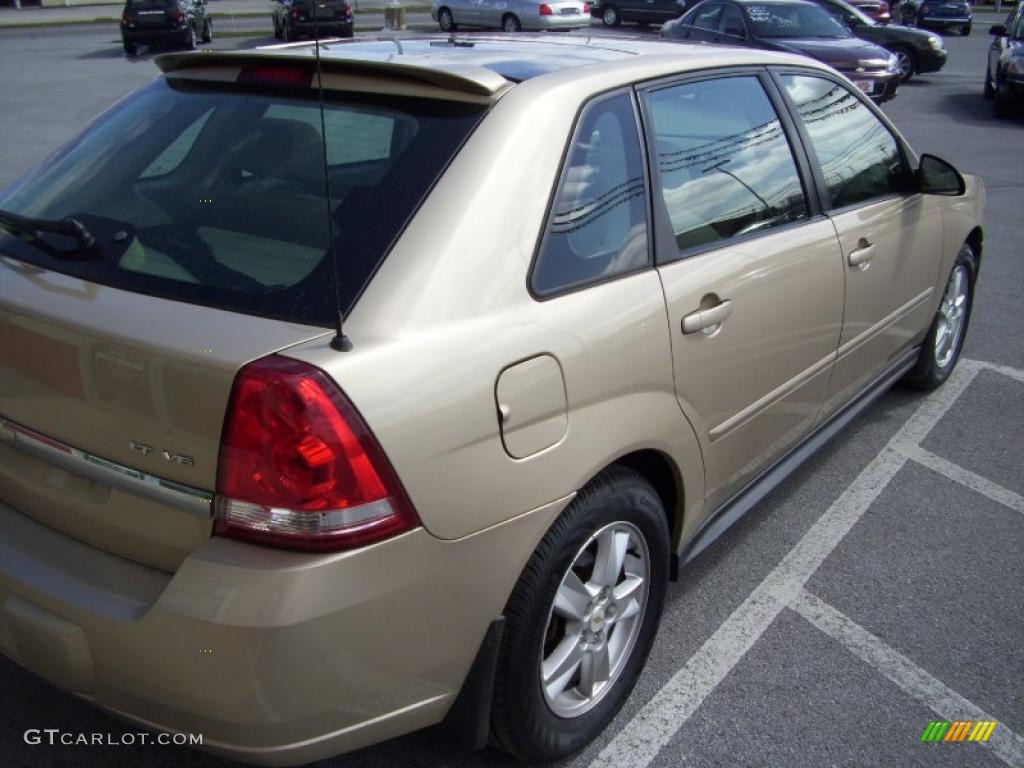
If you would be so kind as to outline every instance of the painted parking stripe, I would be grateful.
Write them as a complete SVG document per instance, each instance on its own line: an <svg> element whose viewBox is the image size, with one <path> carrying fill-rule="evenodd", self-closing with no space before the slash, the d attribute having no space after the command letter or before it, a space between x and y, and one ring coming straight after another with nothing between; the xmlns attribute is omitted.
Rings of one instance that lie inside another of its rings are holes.
<svg viewBox="0 0 1024 768"><path fill-rule="evenodd" d="M1024 513L1024 497L992 481L926 450L916 445L899 445L894 448L908 458L970 489L1018 512Z"/></svg>
<svg viewBox="0 0 1024 768"><path fill-rule="evenodd" d="M650 764L659 752L757 641L786 605L797 596L805 584L908 460L890 446L920 443L970 384L982 366L975 361L963 359L945 384L925 399L874 460L870 462L783 559L701 647L613 738L590 764L590 768L641 768Z"/></svg>
<svg viewBox="0 0 1024 768"><path fill-rule="evenodd" d="M954 722L945 737L944 741L963 741L974 723L995 721L994 717L916 665L892 647L816 596L801 589L790 607L818 629L875 669L904 691L944 718L972 718ZM1000 721L998 729L993 725L989 740L974 740L992 751L1000 760L1014 768L1024 765L1024 740Z"/></svg>

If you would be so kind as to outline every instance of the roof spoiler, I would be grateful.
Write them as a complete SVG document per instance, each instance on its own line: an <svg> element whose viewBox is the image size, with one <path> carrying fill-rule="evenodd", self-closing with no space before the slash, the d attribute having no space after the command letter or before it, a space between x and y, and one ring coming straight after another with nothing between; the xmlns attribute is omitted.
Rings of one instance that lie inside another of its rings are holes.
<svg viewBox="0 0 1024 768"><path fill-rule="evenodd" d="M414 85L426 85L479 97L491 98L510 85L509 81L497 73L483 67L446 62L441 67L413 62L381 61L323 56L320 62L325 75L334 74L402 81ZM163 73L181 72L190 69L243 68L250 66L264 66L273 62L291 62L309 64L314 61L312 48L289 48L266 50L255 53L249 51L185 52L164 54L156 57L155 62Z"/></svg>

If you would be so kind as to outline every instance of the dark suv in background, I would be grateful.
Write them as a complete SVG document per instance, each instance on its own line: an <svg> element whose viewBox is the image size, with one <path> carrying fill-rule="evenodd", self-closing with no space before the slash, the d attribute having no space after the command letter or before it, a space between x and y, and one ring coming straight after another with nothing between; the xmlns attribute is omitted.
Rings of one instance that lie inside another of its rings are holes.
<svg viewBox="0 0 1024 768"><path fill-rule="evenodd" d="M971 3L966 0L905 0L899 7L899 19L902 24L921 27L956 30L963 36L969 35L972 27L973 14Z"/></svg>
<svg viewBox="0 0 1024 768"><path fill-rule="evenodd" d="M197 41L212 42L212 21L207 13L206 0L127 0L120 23L121 34L125 53L130 56L136 55L138 45L173 45L190 50L196 48Z"/></svg>
<svg viewBox="0 0 1024 768"><path fill-rule="evenodd" d="M274 37L287 41L296 40L302 37L314 37L317 27L319 31L319 37L353 37L354 18L350 0L275 0L273 14Z"/></svg>

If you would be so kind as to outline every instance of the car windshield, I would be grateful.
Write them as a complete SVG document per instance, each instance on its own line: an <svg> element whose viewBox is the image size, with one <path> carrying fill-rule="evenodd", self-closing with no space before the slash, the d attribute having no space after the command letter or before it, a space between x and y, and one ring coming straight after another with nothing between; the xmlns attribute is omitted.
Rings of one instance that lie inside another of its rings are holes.
<svg viewBox="0 0 1024 768"><path fill-rule="evenodd" d="M100 254L70 258L66 238L49 234L27 239L0 227L0 253L85 280L152 295L309 324L332 326L336 311L331 235L337 259L341 306L349 308L422 200L483 114L484 107L442 100L362 94L329 94L324 115L331 196L329 219L319 103L313 91L248 88L161 78L112 110L39 167L0 194L0 209L35 219L61 220L72 216L95 235Z"/></svg>
<svg viewBox="0 0 1024 768"><path fill-rule="evenodd" d="M747 12L756 37L767 38L801 38L805 37L826 38L846 38L851 36L849 30L824 10L817 6L804 3L768 3L747 6Z"/></svg>

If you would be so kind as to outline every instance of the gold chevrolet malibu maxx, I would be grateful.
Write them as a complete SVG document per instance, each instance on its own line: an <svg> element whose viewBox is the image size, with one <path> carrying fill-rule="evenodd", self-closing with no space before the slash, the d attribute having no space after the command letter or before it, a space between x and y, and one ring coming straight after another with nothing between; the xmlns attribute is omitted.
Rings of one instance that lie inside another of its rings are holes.
<svg viewBox="0 0 1024 768"><path fill-rule="evenodd" d="M933 156L917 156L883 115L849 82L821 64L792 55L651 41L528 38L371 41L321 46L319 71L312 46L160 57L161 77L96 120L83 133L0 195L0 650L23 666L86 700L154 729L203 734L203 748L253 763L285 765L318 759L441 722L475 746L489 741L526 760L541 761L579 751L609 723L635 684L658 628L668 581L812 451L899 378L935 388L955 367L967 327L981 254L983 187Z"/></svg>

